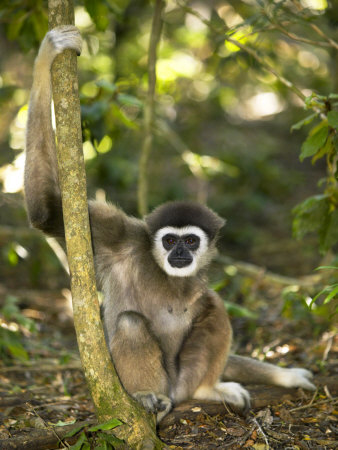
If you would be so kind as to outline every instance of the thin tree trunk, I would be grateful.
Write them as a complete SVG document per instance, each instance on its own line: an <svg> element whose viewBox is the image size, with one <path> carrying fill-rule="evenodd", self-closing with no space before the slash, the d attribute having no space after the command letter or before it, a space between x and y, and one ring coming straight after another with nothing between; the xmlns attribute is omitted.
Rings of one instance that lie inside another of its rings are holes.
<svg viewBox="0 0 338 450"><path fill-rule="evenodd" d="M123 390L113 365L106 344L100 314L96 288L89 222L84 161L82 150L80 108L78 91L77 64L76 56L74 50L67 50L55 60L52 71L53 93L56 120L57 152L64 218L67 251L71 277L71 286L73 302L74 321L82 365L95 407L98 420L103 422L115 417L121 420L125 425L116 429L119 436L125 439L131 448L142 448L146 442L147 448L161 448L163 445L156 436L154 418L146 413L144 409ZM48 0L50 29L59 25L74 24L74 9L72 0Z"/></svg>

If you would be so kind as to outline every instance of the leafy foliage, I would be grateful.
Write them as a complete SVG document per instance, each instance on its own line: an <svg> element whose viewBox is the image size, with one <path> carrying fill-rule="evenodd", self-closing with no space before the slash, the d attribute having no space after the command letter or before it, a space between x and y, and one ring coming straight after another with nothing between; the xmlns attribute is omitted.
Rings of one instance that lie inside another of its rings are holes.
<svg viewBox="0 0 338 450"><path fill-rule="evenodd" d="M296 237L302 237L309 232L318 232L320 249L323 253L334 247L338 240L338 166L337 162L338 144L337 136L338 126L338 111L332 108L337 108L338 104L338 95L332 94L326 97L313 94L307 98L305 103L307 108L315 110L315 112L299 123L293 129L298 129L307 124L316 117L322 119L319 123L312 127L308 135L301 148L300 160L303 161L306 157L311 157L314 164L317 160L325 157L327 166L327 176L321 183L324 187L324 194L308 198L294 209L294 216L293 229Z"/></svg>
<svg viewBox="0 0 338 450"><path fill-rule="evenodd" d="M17 299L12 296L8 296L5 301L4 305L0 311L0 355L2 360L7 361L13 360L26 361L29 359L28 353L23 344L23 337L37 332L36 326L34 321L24 316L17 305Z"/></svg>
<svg viewBox="0 0 338 450"><path fill-rule="evenodd" d="M123 424L120 420L113 418L107 422L90 427L85 430L85 426L76 427L70 432L65 436L65 438L73 436L81 431L81 433L76 443L69 448L73 450L101 449L109 450L121 445L124 441L119 438L108 432Z"/></svg>
<svg viewBox="0 0 338 450"><path fill-rule="evenodd" d="M329 303L338 298L338 283L334 282L333 284L330 284L324 287L320 292L315 295L310 304L310 308L323 296L322 304L325 305ZM316 269L319 270L324 270L332 272L335 275L334 278L336 281L338 278L338 265L333 266L321 266ZM338 314L338 306L337 304L333 314Z"/></svg>
<svg viewBox="0 0 338 450"><path fill-rule="evenodd" d="M47 31L48 27L47 7L45 2L41 0L34 1L34 6L30 1L14 0L15 1L6 0L2 3L1 10L1 14L0 18L5 24L6 37L11 41L17 41L23 50L27 51L39 44Z"/></svg>
<svg viewBox="0 0 338 450"><path fill-rule="evenodd" d="M307 272L320 264L313 236L318 235L320 252L334 251L337 240L336 224L337 220L336 206L337 100L334 71L337 13L331 2L308 1L278 2L273 1L204 3L176 0L168 5L163 15L164 27L157 63L156 118L153 124L154 146L148 171L150 181L149 202L152 206L169 199L186 198L207 202L229 220L220 245L236 258L250 260L274 270L290 274ZM132 0L102 0L76 4L76 22L85 41L79 67L84 146L90 195L95 195L99 185L108 199L121 204L128 212L136 214L137 183L140 151L143 138L144 107L147 89L147 56L153 9L153 3ZM35 29L31 18L45 12L45 3L17 0L1 4L0 17L3 33L24 48L37 47L47 23L42 20L40 30ZM0 94L7 108L24 110L28 97L27 89L18 88L5 67ZM14 153L21 149L16 128L12 125L0 160L13 165ZM291 209L301 201L294 211L293 234L304 242L291 243L289 234L292 224ZM33 55L33 51L27 58L26 72L30 73Z"/></svg>
<svg viewBox="0 0 338 450"><path fill-rule="evenodd" d="M294 233L296 237L300 238L311 232L317 232L319 236L320 249L324 252L331 248L338 241L338 233L337 229L338 223L338 211L336 210L331 211L331 205L330 198L327 194L312 196L293 209L295 216L293 226Z"/></svg>

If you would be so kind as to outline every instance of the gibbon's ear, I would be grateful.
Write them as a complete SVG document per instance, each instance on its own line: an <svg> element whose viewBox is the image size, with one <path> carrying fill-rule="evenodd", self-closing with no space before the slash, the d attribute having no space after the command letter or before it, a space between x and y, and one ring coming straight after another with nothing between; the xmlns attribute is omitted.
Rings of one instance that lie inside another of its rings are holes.
<svg viewBox="0 0 338 450"><path fill-rule="evenodd" d="M210 241L214 240L216 238L219 231L225 223L225 220L218 215L213 211L207 207L199 203L183 201L175 201L162 204L151 213L145 217L145 221L148 226L151 235L154 235L156 231L167 226L170 226L180 228L187 226L196 226L202 229L207 234Z"/></svg>

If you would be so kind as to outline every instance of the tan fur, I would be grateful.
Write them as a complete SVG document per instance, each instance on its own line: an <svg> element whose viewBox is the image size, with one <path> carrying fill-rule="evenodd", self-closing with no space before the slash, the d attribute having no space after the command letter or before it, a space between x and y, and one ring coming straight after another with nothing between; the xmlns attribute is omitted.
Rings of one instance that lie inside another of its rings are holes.
<svg viewBox="0 0 338 450"><path fill-rule="evenodd" d="M152 248L152 230L158 220L163 220L164 204L144 221L127 216L121 209L113 205L91 201L89 207L93 246L98 283L104 294L102 313L106 338L118 373L125 388L150 410L157 411L159 419L167 413L172 404L192 397L215 399L228 402L245 409L249 403L249 396L246 390L236 383L219 383L221 377L244 382L267 382L312 388L309 372L299 369L291 371L237 357L230 357L226 365L231 342L232 331L222 300L207 288L205 273L200 269L194 276L184 277L170 276L161 269L154 259ZM30 100L26 148L25 191L28 215L33 226L55 236L64 237L62 207L58 182L54 135L51 124L51 83L50 70L54 57L65 48L73 48L79 53L81 49L81 39L75 27L67 26L58 28L47 34L42 44L35 64L33 85ZM210 255L214 253L217 234L224 221L214 213L203 206L203 224L208 227L207 218L210 217L209 244ZM194 204L189 215L194 218L200 209ZM179 215L171 203L170 209L177 214L176 220L181 220L182 204Z"/></svg>

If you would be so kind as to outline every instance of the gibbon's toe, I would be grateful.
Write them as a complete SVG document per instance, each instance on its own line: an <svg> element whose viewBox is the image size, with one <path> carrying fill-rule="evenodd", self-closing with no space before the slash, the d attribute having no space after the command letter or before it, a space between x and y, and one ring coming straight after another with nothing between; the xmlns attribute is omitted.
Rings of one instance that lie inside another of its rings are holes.
<svg viewBox="0 0 338 450"><path fill-rule="evenodd" d="M226 383L218 383L215 387L220 394L223 398L223 400L233 406L236 410L240 410L247 413L250 408L250 396L249 392L238 383L232 382L228 382Z"/></svg>
<svg viewBox="0 0 338 450"><path fill-rule="evenodd" d="M316 386L309 380L313 378L313 374L309 370L301 368L281 368L277 375L276 384L285 387L289 388L293 388L300 387L307 390L315 390Z"/></svg>
<svg viewBox="0 0 338 450"><path fill-rule="evenodd" d="M156 406L158 401L156 396L154 392L150 391L141 391L134 393L133 396L138 402L142 404L142 405L147 411L155 413L156 411Z"/></svg>
<svg viewBox="0 0 338 450"><path fill-rule="evenodd" d="M247 390L238 383L232 382L221 382L216 384L213 388L209 387L202 387L198 388L193 397L194 399L213 400L228 403L237 410L239 410L245 413L250 409L250 396Z"/></svg>
<svg viewBox="0 0 338 450"><path fill-rule="evenodd" d="M171 399L164 395L159 394L161 395L157 395L158 402L157 407L157 414L156 419L158 424L168 413L169 413L172 408L172 403Z"/></svg>
<svg viewBox="0 0 338 450"><path fill-rule="evenodd" d="M133 397L149 412L156 414L157 422L159 422L164 416L168 414L172 407L172 402L167 396L160 394L156 394L151 391L140 391L133 394Z"/></svg>
<svg viewBox="0 0 338 450"><path fill-rule="evenodd" d="M313 375L309 370L300 368L291 368L290 370L289 368L291 380L294 384L292 385L295 387L300 387L309 390L315 390L316 386L310 381L309 380L313 378Z"/></svg>

